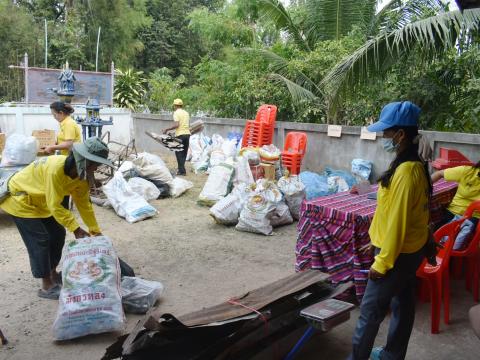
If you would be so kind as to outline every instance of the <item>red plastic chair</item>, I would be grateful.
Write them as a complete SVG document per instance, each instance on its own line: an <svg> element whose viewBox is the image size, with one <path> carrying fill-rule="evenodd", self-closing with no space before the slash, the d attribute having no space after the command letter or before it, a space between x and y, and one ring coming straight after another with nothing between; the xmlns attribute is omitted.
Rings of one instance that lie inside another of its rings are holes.
<svg viewBox="0 0 480 360"><path fill-rule="evenodd" d="M475 303L479 301L479 283L480 261L480 251L479 247L480 241L480 226L477 225L474 235L466 249L462 250L453 250L451 255L454 259L454 269L457 274L461 273L462 263L462 259L466 259L466 290L472 290ZM464 218L471 218L475 212L480 213L480 200L471 203L464 214ZM472 279L473 281L473 290L472 287Z"/></svg>
<svg viewBox="0 0 480 360"><path fill-rule="evenodd" d="M277 111L277 107L274 105L270 105L264 104L259 107L255 120L247 120L242 140L242 147L252 146L255 147L272 144Z"/></svg>
<svg viewBox="0 0 480 360"><path fill-rule="evenodd" d="M449 271L449 262L454 242L461 224L465 219L463 218L447 224L443 226L434 233L434 238L437 243L444 237L448 237L443 248L438 253L436 258L437 262L437 266L433 266L427 263L426 258L421 264L416 273L417 277L421 278L423 282L428 284L431 302L431 333L435 334L439 332L441 306L443 297L444 313L444 320L445 324L449 324L449 304L450 300Z"/></svg>
<svg viewBox="0 0 480 360"><path fill-rule="evenodd" d="M306 152L307 142L307 137L306 133L300 132L291 132L287 134L285 141L284 148L281 154L282 163L283 167L287 168L291 174L297 175L300 171L301 163Z"/></svg>

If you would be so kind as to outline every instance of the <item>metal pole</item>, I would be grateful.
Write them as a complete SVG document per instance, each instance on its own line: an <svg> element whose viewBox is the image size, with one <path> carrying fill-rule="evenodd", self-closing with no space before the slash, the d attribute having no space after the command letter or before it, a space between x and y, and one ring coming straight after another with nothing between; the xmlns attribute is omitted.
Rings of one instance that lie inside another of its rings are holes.
<svg viewBox="0 0 480 360"><path fill-rule="evenodd" d="M47 20L45 17L44 21L45 37L45 68L49 67L48 66L48 37L47 24Z"/></svg>
<svg viewBox="0 0 480 360"><path fill-rule="evenodd" d="M113 99L114 93L114 82L115 70L114 63L112 60L111 67L111 97L110 101L112 108L114 105Z"/></svg>
<svg viewBox="0 0 480 360"><path fill-rule="evenodd" d="M101 27L99 27L98 32L97 40L96 55L96 72L98 72L98 59L99 45L101 29Z"/></svg>
<svg viewBox="0 0 480 360"><path fill-rule="evenodd" d="M28 84L28 55L26 52L24 55L24 72L25 98L26 105L30 104L29 103Z"/></svg>

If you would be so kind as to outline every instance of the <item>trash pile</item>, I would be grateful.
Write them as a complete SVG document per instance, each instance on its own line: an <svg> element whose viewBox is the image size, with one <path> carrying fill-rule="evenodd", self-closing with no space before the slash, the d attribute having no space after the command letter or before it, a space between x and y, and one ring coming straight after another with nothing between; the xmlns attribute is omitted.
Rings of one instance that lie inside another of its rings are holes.
<svg viewBox="0 0 480 360"><path fill-rule="evenodd" d="M161 158L156 155L144 152L139 154L130 161L125 161L115 173L113 177L102 189L108 201L101 204L104 206L112 206L118 215L125 218L130 223L134 223L156 215L158 210L147 202L169 196L176 197L181 195L189 189L193 187L193 183L184 179L176 177L174 178Z"/></svg>
<svg viewBox="0 0 480 360"><path fill-rule="evenodd" d="M369 180L373 164L369 161L361 159L353 159L351 166L351 173L344 170L335 170L327 166L322 174L306 171L301 172L299 176L301 181L305 186L306 198L308 200L341 192L350 190L355 185L364 182L368 182Z"/></svg>

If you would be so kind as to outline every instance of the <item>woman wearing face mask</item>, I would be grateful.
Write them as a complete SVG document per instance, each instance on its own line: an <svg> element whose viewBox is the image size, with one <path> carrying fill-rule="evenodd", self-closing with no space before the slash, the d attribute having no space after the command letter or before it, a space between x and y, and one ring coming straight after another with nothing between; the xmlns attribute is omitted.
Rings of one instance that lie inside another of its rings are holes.
<svg viewBox="0 0 480 360"><path fill-rule="evenodd" d="M428 238L429 200L432 188L427 166L418 156L418 119L421 109L409 101L390 103L384 107L380 115L379 121L368 127L371 132L383 132L383 146L386 151L394 153L395 157L388 169L379 179L379 188L377 196L377 207L369 231L371 242L375 257L369 273L369 278L361 306L361 311L353 338L353 351L349 359L404 359L414 321L415 311L415 299L414 294L417 269L424 257L424 246ZM372 349L380 325L390 307L392 312L387 340L385 347Z"/></svg>
<svg viewBox="0 0 480 360"><path fill-rule="evenodd" d="M57 136L57 140L56 145L48 146L42 150L47 154L52 154L58 150L63 155L68 155L74 143L78 143L81 142L81 130L74 120L70 116L74 111L73 107L69 104L59 101L51 103L50 107L52 115L60 124L60 130Z"/></svg>
<svg viewBox="0 0 480 360"><path fill-rule="evenodd" d="M74 144L72 151L68 156L56 155L42 158L34 162L11 177L8 183L9 196L0 204L1 208L10 215L15 223L26 246L29 255L31 270L34 277L42 279L42 285L38 292L39 297L51 299L58 299L60 290L59 279L56 268L59 263L67 229L77 238L100 234L100 230L93 210L89 195L89 185L86 177L93 173L100 164L114 166L107 158L109 151L107 145L97 138L89 138L84 143ZM82 229L71 212L62 206L62 200L66 195L71 195L82 219L89 231Z"/></svg>

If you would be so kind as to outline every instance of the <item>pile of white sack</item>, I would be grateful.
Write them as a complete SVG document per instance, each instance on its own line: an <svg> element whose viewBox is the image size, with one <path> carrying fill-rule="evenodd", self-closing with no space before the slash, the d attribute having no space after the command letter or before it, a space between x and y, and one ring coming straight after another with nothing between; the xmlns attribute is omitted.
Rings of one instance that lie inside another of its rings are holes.
<svg viewBox="0 0 480 360"><path fill-rule="evenodd" d="M160 198L162 191L167 193L173 197L177 197L181 195L189 189L193 187L193 183L184 179L177 177L174 178L163 161L159 156L145 152L141 153L130 161L125 161L122 165L116 172L113 177L102 189L108 200L108 204L112 206L118 215L125 218L130 223L137 222L156 215L158 213L155 207L154 207L147 202Z"/></svg>
<svg viewBox="0 0 480 360"><path fill-rule="evenodd" d="M281 177L278 183L264 179L260 179L255 182L248 183L244 182L237 182L234 186L232 191L217 201L210 209L210 215L214 218L217 223L227 225L236 225L236 229L242 231L257 233L265 235L271 235L274 227L285 225L293 223L294 219L298 219L301 204L305 196L304 186L299 180L297 176Z"/></svg>

